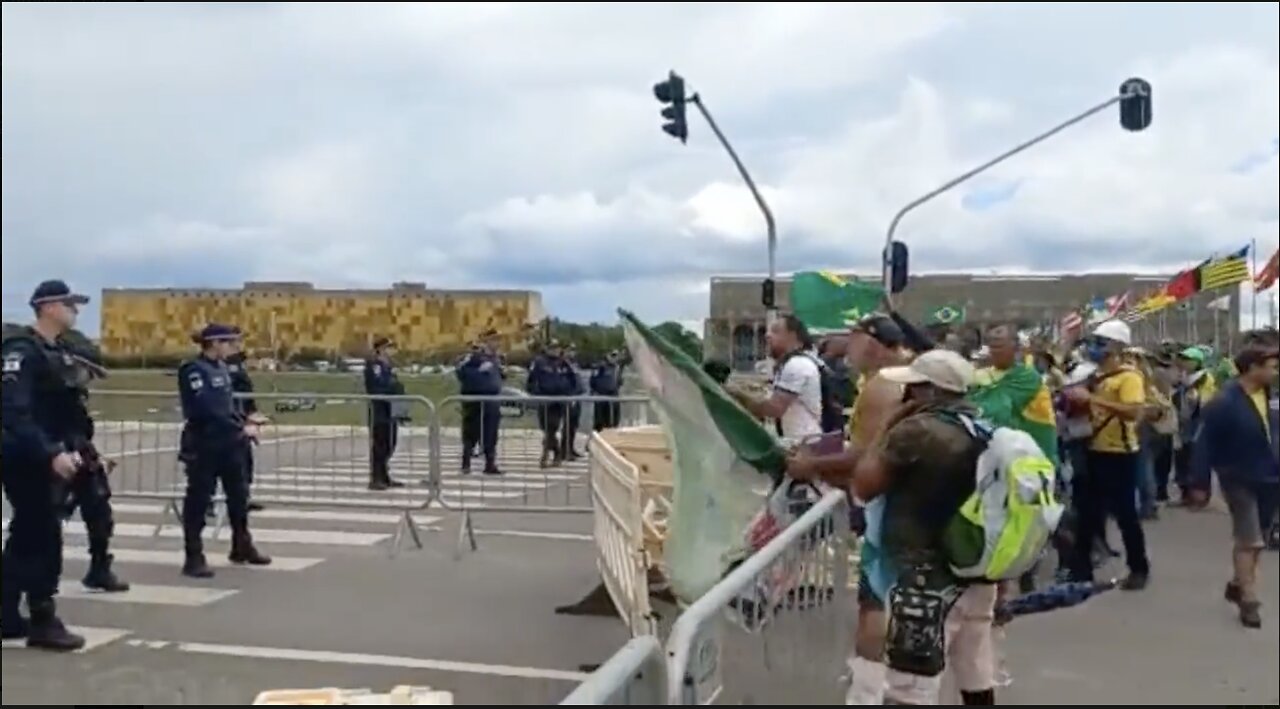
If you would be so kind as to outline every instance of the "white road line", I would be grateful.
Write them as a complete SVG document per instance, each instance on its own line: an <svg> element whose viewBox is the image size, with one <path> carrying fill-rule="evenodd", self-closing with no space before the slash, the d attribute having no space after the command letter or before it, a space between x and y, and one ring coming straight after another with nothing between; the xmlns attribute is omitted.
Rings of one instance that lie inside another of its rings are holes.
<svg viewBox="0 0 1280 709"><path fill-rule="evenodd" d="M513 478L507 475L491 476L476 473L469 476L454 475L442 476L442 484L462 489L483 488L502 490L519 490L534 487L541 490L549 485L569 481L529 477ZM259 482L276 484L299 483L325 483L321 487L351 485L367 487L367 479L351 476L324 475L297 473L269 473L255 475L255 487ZM405 482L412 482L423 478L417 479L401 476Z"/></svg>
<svg viewBox="0 0 1280 709"><path fill-rule="evenodd" d="M267 509L251 513L251 519L256 520L266 519L275 520L364 523L373 524L397 524L402 516L393 514L331 510L311 510ZM112 503L113 510L118 514L148 514L159 515L165 512L164 506L129 503ZM416 517L419 524L429 524L439 521L439 517Z"/></svg>
<svg viewBox="0 0 1280 709"><path fill-rule="evenodd" d="M108 593L88 590L83 587L78 579L63 579L59 594L59 600L86 600L98 602L198 607L211 604L238 594L239 590L161 585L133 584L128 591L120 593Z"/></svg>
<svg viewBox="0 0 1280 709"><path fill-rule="evenodd" d="M324 501L320 498L352 498L385 497L391 499L399 499L409 502L425 502L429 495L429 491L420 485L379 491L368 490L366 482L353 480L350 484L335 483L319 484L258 483L255 479L253 490L258 491L292 493L317 504ZM451 496L459 498L506 499L521 497L520 491L474 490L450 490Z"/></svg>
<svg viewBox="0 0 1280 709"><path fill-rule="evenodd" d="M460 661L438 660L357 653L199 643L131 640L130 644L138 647L165 650L170 649L185 653L237 657L255 659L385 667L509 677L540 680L555 680L567 682L581 682L589 676L581 672L505 665L494 665Z"/></svg>
<svg viewBox="0 0 1280 709"><path fill-rule="evenodd" d="M121 639L130 635L130 631L117 629L73 626L69 630L84 637L86 642L84 647L74 653L83 654ZM4 650L26 649L25 639L3 640L3 646Z"/></svg>
<svg viewBox="0 0 1280 709"><path fill-rule="evenodd" d="M255 541L268 544L306 544L322 546L373 546L390 538L390 534L365 533L319 530L305 530L250 527ZM145 538L154 536L155 525L127 523L117 523L113 529L116 536ZM183 531L180 526L166 525L160 529L159 537L169 539L183 539ZM70 536L84 536L84 529L75 525L66 527L65 533ZM216 541L230 541L231 531L224 525L219 531ZM203 535L206 540L212 539L213 532L212 525L207 525Z"/></svg>
<svg viewBox="0 0 1280 709"><path fill-rule="evenodd" d="M186 558L184 552L179 550L149 550L125 548L113 548L112 553L117 563L156 565L168 566L176 568L181 566ZM206 559L212 568L250 568L254 571L291 572L299 572L322 563L325 559L317 558L287 557L274 556L270 566L244 567L231 563L226 557L220 554L209 554ZM64 550L64 559L79 561L88 561L91 557L86 547L69 547Z"/></svg>
<svg viewBox="0 0 1280 709"><path fill-rule="evenodd" d="M540 532L517 530L498 530L476 529L475 534L479 536L506 537L536 539L558 541L594 542L594 537L589 534L585 534L554 532Z"/></svg>

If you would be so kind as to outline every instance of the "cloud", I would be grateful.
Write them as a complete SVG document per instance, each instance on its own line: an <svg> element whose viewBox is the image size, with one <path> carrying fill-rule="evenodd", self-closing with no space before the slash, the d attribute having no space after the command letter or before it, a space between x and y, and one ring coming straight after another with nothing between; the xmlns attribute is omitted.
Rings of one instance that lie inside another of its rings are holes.
<svg viewBox="0 0 1280 709"><path fill-rule="evenodd" d="M322 285L375 285L408 279L441 286L538 287L554 314L604 320L621 304L654 319L696 320L706 314L708 275L765 271L764 219L710 131L695 114L687 147L664 136L650 87L673 66L699 91L749 167L777 216L779 269L872 267L891 217L907 201L1107 96L1126 76L1142 75L1154 85L1155 121L1146 133L1125 134L1111 109L907 214L899 228L919 269L1105 270L1122 264L1163 271L1277 232L1280 15L1274 5L1049 6L976 3L824 4L644 3L601 6L516 3L330 4L321 7L263 4L93 6L5 5L3 9L3 271L7 314L43 274L64 276L83 289L112 285L233 285L256 278L311 280Z"/></svg>

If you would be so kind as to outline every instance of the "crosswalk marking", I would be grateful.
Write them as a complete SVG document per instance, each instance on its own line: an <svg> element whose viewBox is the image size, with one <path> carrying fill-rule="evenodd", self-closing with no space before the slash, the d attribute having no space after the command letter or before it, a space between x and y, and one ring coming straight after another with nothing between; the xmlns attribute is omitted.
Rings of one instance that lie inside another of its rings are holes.
<svg viewBox="0 0 1280 709"><path fill-rule="evenodd" d="M557 480L531 476L516 478L506 475L487 475L476 473L470 476L451 475L443 476L441 481L443 485L464 489L483 487L491 489L525 489L538 486L530 483L552 484L562 482L570 482L574 480L563 475L561 480ZM263 474L255 477L255 488L258 483L325 483L325 485L350 485L367 486L367 480L361 478L299 473L286 473L282 474ZM405 482L417 481L413 478L401 476Z"/></svg>
<svg viewBox="0 0 1280 709"><path fill-rule="evenodd" d="M332 546L373 546L390 538L391 534L379 533L366 533L320 530L306 530L263 528L251 528L255 542L285 544L310 544ZM130 523L116 523L114 529L115 536L144 538L155 536L168 539L183 539L183 529L175 525L165 525L160 528L159 535L155 535L156 527L152 524ZM86 536L83 528L76 525L69 525L64 532L70 536ZM231 531L224 526L218 530L217 541L230 541ZM212 539L214 530L207 525L203 534L206 540Z"/></svg>
<svg viewBox="0 0 1280 709"><path fill-rule="evenodd" d="M85 646L79 650L75 651L76 654L83 654L129 636L131 631L118 629L76 626L72 626L68 630L85 638ZM3 646L4 650L26 649L25 639L3 640Z"/></svg>
<svg viewBox="0 0 1280 709"><path fill-rule="evenodd" d="M267 509L251 513L251 519L256 520L281 520L327 522L342 522L376 524L396 524L401 520L400 515L374 512L363 512L339 510L313 510ZM164 505L155 505L112 502L113 511L119 514L159 515L165 512ZM425 518L418 521L424 524L435 522L438 518Z"/></svg>
<svg viewBox="0 0 1280 709"><path fill-rule="evenodd" d="M185 553L180 550L151 550L124 548L113 548L111 552L117 563L126 563L167 566L176 568L181 566L185 559ZM273 556L272 565L251 568L255 571L292 572L302 571L322 563L325 559L317 558L287 557ZM79 561L88 561L91 557L86 547L69 547L64 550L64 559ZM208 554L207 563L214 568L223 568L238 567L221 554Z"/></svg>
<svg viewBox="0 0 1280 709"><path fill-rule="evenodd" d="M165 585L133 584L128 591L117 593L109 593L85 589L78 579L63 579L59 594L59 600L85 600L99 602L161 605L191 607L205 606L238 594L238 590Z"/></svg>

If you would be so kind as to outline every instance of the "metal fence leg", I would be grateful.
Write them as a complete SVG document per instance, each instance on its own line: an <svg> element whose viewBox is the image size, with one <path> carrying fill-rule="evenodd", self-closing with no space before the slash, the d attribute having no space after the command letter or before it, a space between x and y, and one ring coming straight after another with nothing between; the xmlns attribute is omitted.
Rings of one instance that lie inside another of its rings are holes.
<svg viewBox="0 0 1280 709"><path fill-rule="evenodd" d="M176 499L170 499L167 503L160 517L155 526L152 536L159 537L166 522L170 515L176 520L178 527L181 527L183 523L181 510Z"/></svg>
<svg viewBox="0 0 1280 709"><path fill-rule="evenodd" d="M461 559L463 555L464 545L469 546L469 550L473 552L478 550L471 512L463 511L460 515L459 532L454 556L455 560Z"/></svg>
<svg viewBox="0 0 1280 709"><path fill-rule="evenodd" d="M411 511L405 510L402 514L393 537L391 548L391 556L394 557L399 550L404 540L406 531L409 537L412 541L416 549L420 550L424 547L421 537L420 531Z"/></svg>

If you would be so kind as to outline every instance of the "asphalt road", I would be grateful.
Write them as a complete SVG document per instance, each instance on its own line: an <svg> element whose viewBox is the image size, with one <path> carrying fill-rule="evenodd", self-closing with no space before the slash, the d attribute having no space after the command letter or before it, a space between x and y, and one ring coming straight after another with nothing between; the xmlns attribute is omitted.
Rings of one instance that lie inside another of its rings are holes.
<svg viewBox="0 0 1280 709"><path fill-rule="evenodd" d="M197 582L178 575L180 539L171 519L158 538L152 535L163 505L148 500L119 499L117 547L119 571L137 586L124 598L89 596L77 588L85 565L78 521L70 522L62 609L71 624L94 628L95 646L75 656L55 656L7 646L2 655L4 703L248 704L263 689L335 686L385 690L397 684L427 685L453 691L459 704L546 704L560 700L580 678L579 666L601 662L627 639L620 621L555 615L552 608L577 600L597 584L589 515L478 513L479 550L456 559L458 516L433 506L414 513L425 547L388 553L406 500L426 500L421 485L400 493L372 494L363 490L365 441L345 434L339 438L260 446L258 495L386 502L366 509L272 506L253 521L261 546L279 560L271 570L223 568L213 580ZM1229 568L1226 516L1169 511L1149 529L1155 573L1152 588L1140 594L1111 593L1080 608L1018 620L1009 629L1007 651L1014 684L1001 693L1001 703L1144 704L1275 704L1280 701L1277 555L1266 555L1263 631L1242 630L1220 594ZM544 473L536 465L537 442L513 436L504 441L503 481L456 475L457 439L443 436L445 490L477 510L525 504L587 504L583 463ZM744 660L726 666L725 681L740 694L768 696L767 689L792 683L794 664L769 664L743 653ZM166 470L157 485L181 486L169 451L127 455L121 471ZM424 476L425 447L410 439L393 473L409 480ZM785 654L808 640L807 633L778 631L768 644ZM121 448L145 449L144 441L120 434ZM228 544L210 542L210 557L221 560ZM830 703L836 697L824 692L811 699Z"/></svg>

